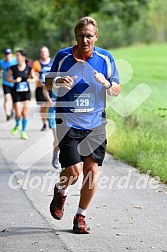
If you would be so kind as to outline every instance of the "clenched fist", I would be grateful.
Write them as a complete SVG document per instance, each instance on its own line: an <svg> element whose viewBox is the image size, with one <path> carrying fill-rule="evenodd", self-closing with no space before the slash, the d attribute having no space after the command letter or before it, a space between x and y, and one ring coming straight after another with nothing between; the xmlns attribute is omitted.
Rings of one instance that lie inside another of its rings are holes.
<svg viewBox="0 0 167 252"><path fill-rule="evenodd" d="M108 88L110 85L109 81L106 79L102 73L98 73L95 69L94 74L95 80L100 83L106 88Z"/></svg>
<svg viewBox="0 0 167 252"><path fill-rule="evenodd" d="M95 80L103 85L107 90L108 95L113 96L118 96L120 92L120 85L118 83L114 82L112 82L112 86L110 83L105 77L102 73L98 73L95 69L94 74Z"/></svg>

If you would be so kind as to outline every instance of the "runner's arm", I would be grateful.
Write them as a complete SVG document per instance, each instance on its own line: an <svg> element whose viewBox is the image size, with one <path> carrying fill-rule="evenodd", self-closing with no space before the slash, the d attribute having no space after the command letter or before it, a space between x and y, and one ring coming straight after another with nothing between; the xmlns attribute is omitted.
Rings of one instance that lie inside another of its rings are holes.
<svg viewBox="0 0 167 252"><path fill-rule="evenodd" d="M9 69L6 77L6 81L14 83L20 82L22 78L20 77L18 77L15 79L10 78L13 76L13 71L10 69Z"/></svg>
<svg viewBox="0 0 167 252"><path fill-rule="evenodd" d="M3 71L0 67L0 78L2 78L2 75Z"/></svg>
<svg viewBox="0 0 167 252"><path fill-rule="evenodd" d="M104 87L105 88L107 89L107 94L110 96L118 96L120 92L120 85L118 83L111 81L113 82L109 82L102 73L99 73L95 70L94 74L95 80L102 84Z"/></svg>
<svg viewBox="0 0 167 252"><path fill-rule="evenodd" d="M30 72L29 79L28 77L27 82L36 82L37 80L37 76L33 68L32 68Z"/></svg>
<svg viewBox="0 0 167 252"><path fill-rule="evenodd" d="M117 82L112 82L112 86L111 84L107 89L107 94L110 96L118 96L120 92L120 84L116 83Z"/></svg>

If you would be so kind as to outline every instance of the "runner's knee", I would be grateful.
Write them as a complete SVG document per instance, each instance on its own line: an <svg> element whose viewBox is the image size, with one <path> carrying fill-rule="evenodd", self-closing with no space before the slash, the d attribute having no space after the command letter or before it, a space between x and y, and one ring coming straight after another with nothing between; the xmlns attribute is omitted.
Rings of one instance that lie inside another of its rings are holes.
<svg viewBox="0 0 167 252"><path fill-rule="evenodd" d="M66 176L70 179L71 179L72 184L73 184L77 181L79 176L82 171L83 170L79 167L81 166L73 165L75 166L67 167L61 174L61 176Z"/></svg>

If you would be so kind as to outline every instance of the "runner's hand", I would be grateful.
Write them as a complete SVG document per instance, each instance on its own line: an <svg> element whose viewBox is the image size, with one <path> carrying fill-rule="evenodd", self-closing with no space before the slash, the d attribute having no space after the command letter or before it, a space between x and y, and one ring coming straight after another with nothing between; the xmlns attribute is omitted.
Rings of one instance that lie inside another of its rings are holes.
<svg viewBox="0 0 167 252"><path fill-rule="evenodd" d="M21 82L22 78L21 77L17 77L16 80L16 82Z"/></svg>
<svg viewBox="0 0 167 252"><path fill-rule="evenodd" d="M94 72L95 80L102 84L107 90L108 94L111 96L118 96L120 92L120 84L119 86L116 82L112 82L112 86L111 86L109 81L106 79L102 73L99 73L95 70Z"/></svg>
<svg viewBox="0 0 167 252"><path fill-rule="evenodd" d="M55 105L56 100L53 98L51 98L49 102L48 100L48 103L49 107L54 107Z"/></svg>
<svg viewBox="0 0 167 252"><path fill-rule="evenodd" d="M63 77L61 77L56 80L56 84L59 88L59 86L62 87L66 88L70 90L74 84L74 80L78 77L76 76L71 76L73 77L67 76Z"/></svg>
<svg viewBox="0 0 167 252"><path fill-rule="evenodd" d="M106 88L108 88L110 85L109 81L108 81L102 73L98 73L95 69L94 74L95 80L100 83Z"/></svg>
<svg viewBox="0 0 167 252"><path fill-rule="evenodd" d="M29 83L33 82L32 78L28 78L27 81Z"/></svg>

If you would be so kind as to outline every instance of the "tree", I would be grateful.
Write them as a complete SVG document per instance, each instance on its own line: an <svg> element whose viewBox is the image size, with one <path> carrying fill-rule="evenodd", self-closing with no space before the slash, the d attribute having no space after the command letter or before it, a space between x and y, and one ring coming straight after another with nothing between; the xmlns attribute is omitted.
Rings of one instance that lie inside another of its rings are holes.
<svg viewBox="0 0 167 252"><path fill-rule="evenodd" d="M1 25L0 28L1 40L0 38L1 51L5 47L10 47L14 49L16 47L22 47L26 48L30 44L37 45L43 41L47 40L47 30L49 26L50 22L50 17L52 13L48 7L48 0L35 0L37 1L29 0L21 0L23 1L16 0L12 0L8 1L0 0L0 7L1 11L0 20Z"/></svg>
<svg viewBox="0 0 167 252"><path fill-rule="evenodd" d="M130 26L132 25L134 21L138 20L140 17L140 7L144 5L146 6L148 2L148 0L118 0L120 1L114 0L103 0L101 3L100 8L101 12L106 14L111 17L111 18L116 16L124 23L128 26Z"/></svg>
<svg viewBox="0 0 167 252"><path fill-rule="evenodd" d="M155 41L162 42L166 41L167 37L167 20L166 16L167 12L167 1L161 0L151 0L149 3L148 20L147 22L151 30L152 34L153 37Z"/></svg>
<svg viewBox="0 0 167 252"><path fill-rule="evenodd" d="M22 0L9 0L11 1L0 0L0 7L1 11L0 20L1 25L0 28L0 48L2 52L4 47L10 47L14 49L20 47L27 49L28 53L31 57L37 57L39 52L39 48L41 45L45 45L49 47L53 53L62 47L69 46L74 43L74 38L73 29L75 24L80 17L87 15L101 17L99 22L104 24L103 28L106 28L103 20L107 20L107 25L110 26L110 22L119 29L115 35L115 46L119 46L125 42L124 30L126 29L126 26L131 26L134 21L140 18L139 8L147 3L147 0L90 0L71 0L70 2L67 0ZM109 44L105 44L105 48L111 45Z"/></svg>

